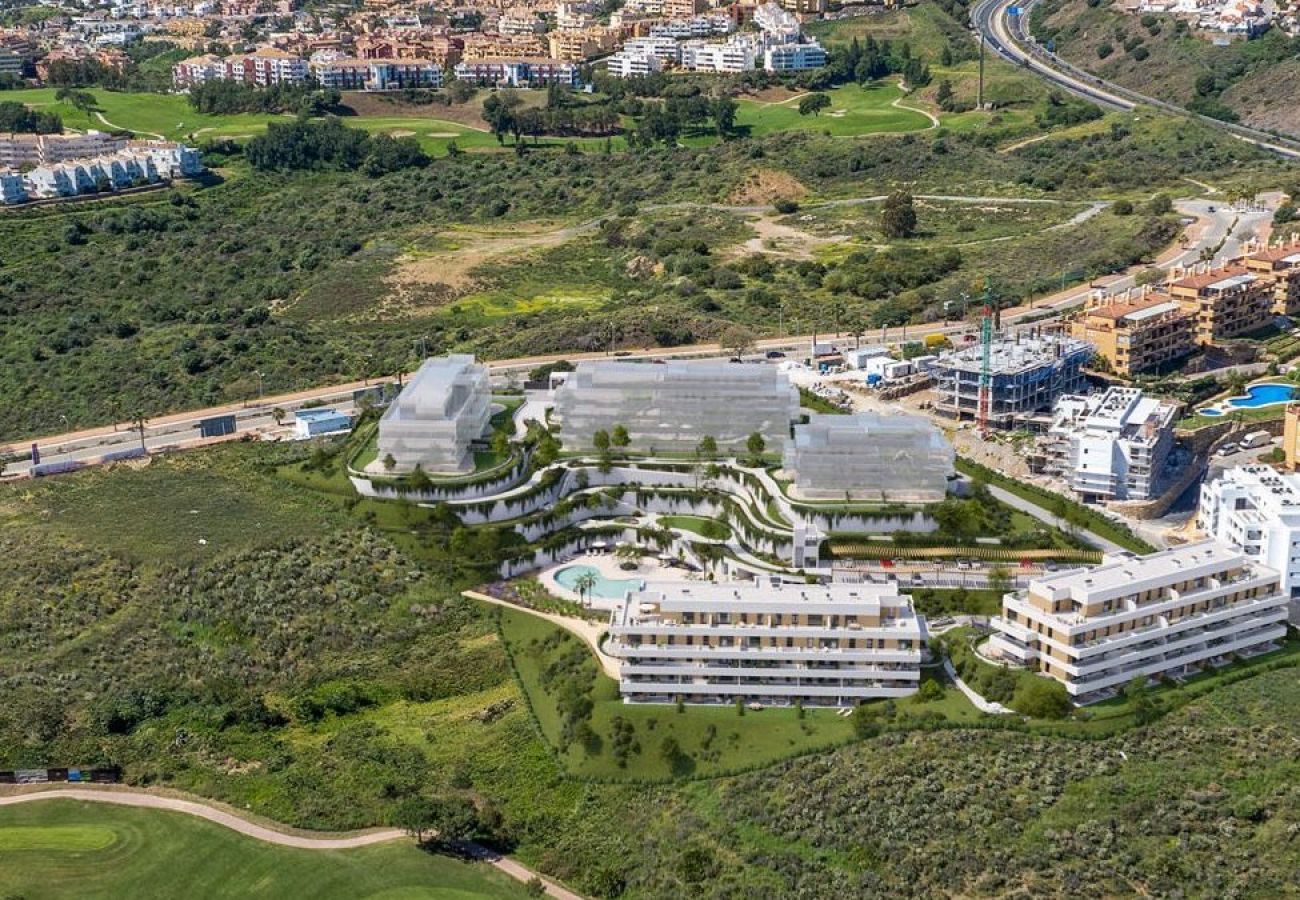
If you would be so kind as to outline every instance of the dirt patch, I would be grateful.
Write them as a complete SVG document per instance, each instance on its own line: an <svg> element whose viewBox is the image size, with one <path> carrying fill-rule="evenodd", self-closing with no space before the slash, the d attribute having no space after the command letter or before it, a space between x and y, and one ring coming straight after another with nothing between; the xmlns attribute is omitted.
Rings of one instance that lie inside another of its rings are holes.
<svg viewBox="0 0 1300 900"><path fill-rule="evenodd" d="M727 199L729 203L738 205L757 204L769 204L778 199L799 200L808 194L807 188L791 175L782 171L766 168L760 168L749 171L743 180L732 192Z"/></svg>
<svg viewBox="0 0 1300 900"><path fill-rule="evenodd" d="M776 216L764 214L749 219L748 223L754 232L754 236L733 249L730 256L742 256L750 254L763 254L790 259L811 259L817 247L828 244L841 243L850 239L847 235L826 236L813 234L787 221L779 221Z"/></svg>
<svg viewBox="0 0 1300 900"><path fill-rule="evenodd" d="M342 107L361 117L401 117L442 119L482 130L488 130L487 122L482 118L480 104L475 100L459 105L447 105L442 103L416 104L408 103L395 96L351 92L343 93Z"/></svg>
<svg viewBox="0 0 1300 900"><path fill-rule="evenodd" d="M409 130L394 130L387 133L392 137L397 138L402 138L414 136L416 132Z"/></svg>
<svg viewBox="0 0 1300 900"><path fill-rule="evenodd" d="M772 86L748 95L750 98L759 102L770 103L782 103L800 95L800 92L794 91L782 86Z"/></svg>

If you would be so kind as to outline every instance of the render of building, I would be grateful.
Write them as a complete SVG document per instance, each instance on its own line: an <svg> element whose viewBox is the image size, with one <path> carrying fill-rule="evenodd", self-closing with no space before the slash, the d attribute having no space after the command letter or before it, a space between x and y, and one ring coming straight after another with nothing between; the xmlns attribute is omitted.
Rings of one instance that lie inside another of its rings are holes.
<svg viewBox="0 0 1300 900"><path fill-rule="evenodd" d="M428 473L464 474L475 469L471 444L485 435L491 418L490 387L488 367L476 363L472 355L458 354L427 359L379 420L378 458L381 462L390 455L395 460L394 473L409 473L418 466Z"/></svg>
<svg viewBox="0 0 1300 900"><path fill-rule="evenodd" d="M1072 490L1086 502L1150 500L1158 496L1166 481L1167 465L1174 442L1174 424L1181 409L1178 404L1143 396L1142 390L1130 387L1110 387L1106 391L1085 396L1067 395L1059 399L1052 424L1041 446L1047 458L1045 469L1064 478Z"/></svg>
<svg viewBox="0 0 1300 900"><path fill-rule="evenodd" d="M914 613L909 598L898 593L894 584L784 584L777 582L726 583L648 582L642 590L630 591L612 610L606 652L621 660L620 690L625 702L669 703L679 698L688 703L789 705L850 706L871 698L908 696L919 686L922 649L927 637L924 621Z"/></svg>
<svg viewBox="0 0 1300 900"><path fill-rule="evenodd" d="M1227 469L1218 480L1204 482L1201 488L1196 527L1205 535L1233 546L1250 559L1274 569L1280 574L1282 590L1289 597L1300 596L1300 475L1280 473L1270 466L1251 465Z"/></svg>
<svg viewBox="0 0 1300 900"><path fill-rule="evenodd" d="M1065 334L1046 333L1036 334L1021 333L1011 337L995 338L990 349L990 399L988 419L991 428L1009 428L1031 424L1048 425L1048 417L1037 415L1051 409L1063 394L1083 392L1086 382L1082 369L1094 353L1094 345ZM982 348L977 344L966 348L944 352L932 365L934 409L939 413L960 420L976 420L983 359Z"/></svg>
<svg viewBox="0 0 1300 900"><path fill-rule="evenodd" d="M307 439L313 437L350 431L352 426L351 416L331 408L298 409L294 414L294 434L296 439Z"/></svg>
<svg viewBox="0 0 1300 900"><path fill-rule="evenodd" d="M1257 564L1232 547L1216 541L1202 541L1143 556L1124 554L1108 557L1100 567L1075 570L1031 581L1027 589L1004 596L1001 616L993 618L989 652L1061 681L1075 703L1090 703L1115 695L1134 679L1195 674L1203 667L1225 664L1237 656L1269 651L1286 634L1288 602L1276 570Z"/></svg>
<svg viewBox="0 0 1300 900"><path fill-rule="evenodd" d="M628 431L631 449L642 453L693 451L705 436L713 437L722 453L744 453L747 437L756 432L764 437L767 452L780 452L788 440L790 425L799 416L799 394L776 366L732 363L719 361L646 363L615 361L581 362L556 390L554 414L564 446L572 450L590 450L596 431L611 433L620 424Z"/></svg>
<svg viewBox="0 0 1300 900"><path fill-rule="evenodd" d="M1159 369L1190 354L1194 348L1194 321L1178 301L1159 295L1148 296L1144 293L1139 298L1110 299L1085 309L1071 325L1071 335L1094 345L1098 354L1106 359L1114 373L1126 377Z"/></svg>
<svg viewBox="0 0 1300 900"><path fill-rule="evenodd" d="M808 423L795 425L792 440L786 444L782 469L792 479L791 494L799 499L868 500L907 502L936 502L945 498L949 477L954 473L955 454L952 446L932 423L923 416L862 412L851 415L812 414Z"/></svg>

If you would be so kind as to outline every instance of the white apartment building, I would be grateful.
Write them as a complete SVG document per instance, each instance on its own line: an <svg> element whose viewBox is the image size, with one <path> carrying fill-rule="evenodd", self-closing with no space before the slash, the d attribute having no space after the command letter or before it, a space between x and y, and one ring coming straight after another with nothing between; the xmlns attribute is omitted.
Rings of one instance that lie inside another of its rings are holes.
<svg viewBox="0 0 1300 900"><path fill-rule="evenodd" d="M474 470L471 443L484 436L491 418L489 373L487 367L476 363L473 355L457 354L426 360L379 420L378 457L380 462L391 454L395 462L394 472L409 473L419 466L428 473L465 473Z"/></svg>
<svg viewBox="0 0 1300 900"><path fill-rule="evenodd" d="M735 35L724 42L709 42L701 40L684 41L680 44L681 64L683 68L693 71L728 73L737 73L755 70L760 54L760 43L753 35Z"/></svg>
<svg viewBox="0 0 1300 900"><path fill-rule="evenodd" d="M783 463L784 474L792 479L791 495L801 499L869 500L911 502L937 502L945 498L949 477L954 473L955 454L952 446L932 423L923 416L862 412L852 415L812 414L808 423L794 425L793 440L786 445Z"/></svg>
<svg viewBox="0 0 1300 900"><path fill-rule="evenodd" d="M635 53L625 50L614 54L606 59L606 70L609 75L622 78L643 76L662 71L664 63L656 56L645 53Z"/></svg>
<svg viewBox="0 0 1300 900"><path fill-rule="evenodd" d="M1252 465L1229 469L1217 480L1202 484L1197 519L1197 528L1207 536L1231 545L1248 557L1279 572L1283 591L1289 597L1300 597L1300 474L1281 474L1269 466Z"/></svg>
<svg viewBox="0 0 1300 900"><path fill-rule="evenodd" d="M25 202L28 198L23 176L18 171L7 169L0 169L0 204L9 205Z"/></svg>
<svg viewBox="0 0 1300 900"><path fill-rule="evenodd" d="M631 38L623 44L622 52L632 54L653 56L663 63L679 63L681 51L679 43L672 38L656 37Z"/></svg>
<svg viewBox="0 0 1300 900"><path fill-rule="evenodd" d="M48 134L24 134L0 133L0 168L17 168L22 166L57 162L98 156L120 151L129 144L126 137L91 130L84 133Z"/></svg>
<svg viewBox="0 0 1300 900"><path fill-rule="evenodd" d="M34 199L46 199L91 193L102 188L118 190L143 183L199 175L203 169L198 151L180 144L162 141L129 141L125 148L113 153L82 159L67 160L39 165L20 175L22 191L15 190L11 179L0 178L7 183L0 192L6 205Z"/></svg>
<svg viewBox="0 0 1300 900"><path fill-rule="evenodd" d="M799 414L799 392L775 366L737 364L715 361L671 361L661 364L615 361L581 362L556 390L554 416L560 424L560 438L567 449L590 450L595 431L610 433L620 424L628 431L633 451L652 453L660 451L691 452L705 436L713 437L722 452L745 452L746 439L754 432L763 435L769 452L779 452L788 440L790 425Z"/></svg>
<svg viewBox="0 0 1300 900"><path fill-rule="evenodd" d="M753 17L754 24L766 34L784 41L796 41L801 33L801 24L797 16L773 2L768 2L758 6L755 10Z"/></svg>
<svg viewBox="0 0 1300 900"><path fill-rule="evenodd" d="M713 14L680 19L673 19L651 26L648 33L651 38L666 38L680 40L730 34L735 31L736 26L734 21L729 15Z"/></svg>
<svg viewBox="0 0 1300 900"><path fill-rule="evenodd" d="M630 591L612 610L606 652L620 660L620 690L625 702L723 704L735 702L781 705L851 706L869 698L910 696L919 687L922 650L927 638L924 621L914 613L909 600L892 585L862 584L803 585L772 582L722 583L664 581L646 583L642 590Z"/></svg>
<svg viewBox="0 0 1300 900"><path fill-rule="evenodd" d="M1030 582L1028 589L1004 596L1001 616L993 618L989 650L1002 658L1028 666L1063 683L1075 703L1091 703L1114 695L1135 678L1192 675L1204 666L1224 665L1236 656L1265 652L1286 635L1288 604L1277 570L1259 565L1226 544L1206 540L1139 557L1123 554L1108 557L1100 567L1075 570Z"/></svg>
<svg viewBox="0 0 1300 900"><path fill-rule="evenodd" d="M1180 408L1178 404L1145 397L1140 389L1128 387L1111 387L1102 393L1083 396L1067 394L1058 400L1053 422L1043 442L1047 471L1060 475L1085 502L1145 500L1159 496L1174 441L1173 430Z"/></svg>

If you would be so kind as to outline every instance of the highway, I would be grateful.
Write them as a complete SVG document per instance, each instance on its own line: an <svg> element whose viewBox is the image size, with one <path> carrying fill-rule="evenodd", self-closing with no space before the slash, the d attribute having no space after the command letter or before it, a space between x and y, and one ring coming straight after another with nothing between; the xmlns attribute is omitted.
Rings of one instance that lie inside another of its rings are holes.
<svg viewBox="0 0 1300 900"><path fill-rule="evenodd" d="M971 10L972 25L997 55L1010 63L1026 67L1041 77L1067 91L1108 109L1129 112L1141 104L1192 119L1262 148L1287 157L1300 159L1300 142L1241 125L1204 116L1102 79L1073 65L1040 45L1027 32L1024 23L1038 0L980 0ZM1020 15L1008 16L1008 8L1019 7Z"/></svg>

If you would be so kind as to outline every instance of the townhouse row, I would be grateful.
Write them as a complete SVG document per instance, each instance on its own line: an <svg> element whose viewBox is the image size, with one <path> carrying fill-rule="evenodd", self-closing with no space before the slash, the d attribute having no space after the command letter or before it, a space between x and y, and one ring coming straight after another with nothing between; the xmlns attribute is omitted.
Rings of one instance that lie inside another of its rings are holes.
<svg viewBox="0 0 1300 900"><path fill-rule="evenodd" d="M101 156L40 164L26 170L0 168L0 204L15 205L35 200L75 196L111 190L118 190L171 179L196 176L203 171L199 152L183 145L166 142L144 142L130 141L124 149Z"/></svg>

